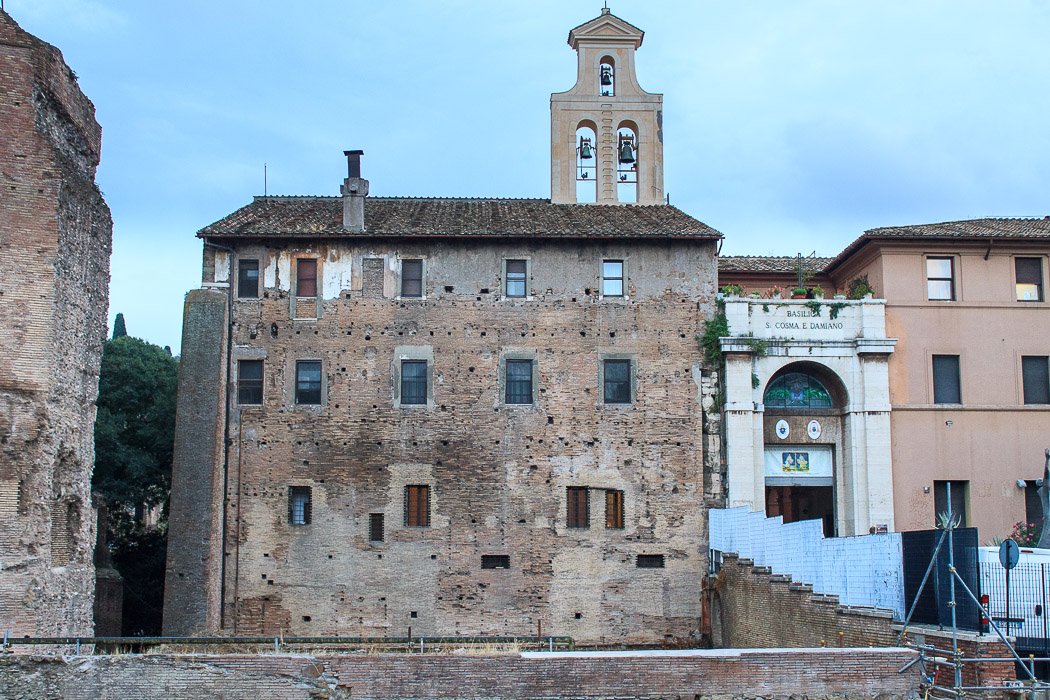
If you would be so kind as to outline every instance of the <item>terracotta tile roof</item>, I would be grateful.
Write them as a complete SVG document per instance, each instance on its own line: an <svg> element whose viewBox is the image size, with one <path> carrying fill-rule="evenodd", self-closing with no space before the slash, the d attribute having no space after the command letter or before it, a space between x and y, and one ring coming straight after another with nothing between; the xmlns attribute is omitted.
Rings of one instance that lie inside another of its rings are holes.
<svg viewBox="0 0 1050 700"><path fill-rule="evenodd" d="M826 272L838 266L858 250L872 240L886 239L909 240L974 240L978 241L1001 240L1050 240L1050 217L1040 218L987 218L915 225L884 227L867 230L827 264Z"/></svg>
<svg viewBox="0 0 1050 700"><path fill-rule="evenodd" d="M453 237L476 238L502 237L587 238L659 238L721 239L721 233L670 205L621 205L553 204L546 199L418 198L370 197L365 200L366 233L352 234L342 230L342 197L316 197L272 196L255 198L253 202L198 231L197 237L206 238L392 237Z"/></svg>
<svg viewBox="0 0 1050 700"><path fill-rule="evenodd" d="M796 256L723 256L718 258L718 269L720 273L749 273L753 272L780 273L796 273L798 261ZM813 272L820 272L833 258L819 257L803 258L803 265L805 270Z"/></svg>

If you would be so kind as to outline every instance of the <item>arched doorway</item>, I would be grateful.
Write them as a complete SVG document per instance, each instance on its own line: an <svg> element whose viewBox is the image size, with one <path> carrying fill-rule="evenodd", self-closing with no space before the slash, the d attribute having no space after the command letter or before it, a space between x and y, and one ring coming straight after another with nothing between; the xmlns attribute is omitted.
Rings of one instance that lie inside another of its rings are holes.
<svg viewBox="0 0 1050 700"><path fill-rule="evenodd" d="M843 416L847 401L845 388L839 378L825 366L811 362L797 362L783 367L770 378L763 396L765 501L767 516L782 516L785 523L820 518L826 536L834 536L836 532L836 474L843 433Z"/></svg>

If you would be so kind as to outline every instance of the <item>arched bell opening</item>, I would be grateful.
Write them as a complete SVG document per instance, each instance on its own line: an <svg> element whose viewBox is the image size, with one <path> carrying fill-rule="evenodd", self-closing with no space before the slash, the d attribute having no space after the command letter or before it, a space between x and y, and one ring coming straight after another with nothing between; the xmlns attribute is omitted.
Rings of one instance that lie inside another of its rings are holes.
<svg viewBox="0 0 1050 700"><path fill-rule="evenodd" d="M624 122L617 128L616 160L617 168L616 175L617 201L624 203L636 203L638 199L639 142L637 125L632 122Z"/></svg>
<svg viewBox="0 0 1050 700"><path fill-rule="evenodd" d="M598 161L599 163L598 146L596 136L596 125L589 121L582 121L576 129L576 165L575 169L576 185L576 202L581 203L593 203L597 201Z"/></svg>
<svg viewBox="0 0 1050 700"><path fill-rule="evenodd" d="M599 83L598 87L599 95L603 97L611 97L616 95L616 79L615 60L610 56L604 56L600 61L599 66L598 79Z"/></svg>
<svg viewBox="0 0 1050 700"><path fill-rule="evenodd" d="M770 377L763 394L765 506L767 516L781 516L785 522L820 519L826 536L835 536L837 527L840 475L839 465L845 442L845 412L848 396L844 385L837 375L825 366L814 362L796 362L782 368Z"/></svg>

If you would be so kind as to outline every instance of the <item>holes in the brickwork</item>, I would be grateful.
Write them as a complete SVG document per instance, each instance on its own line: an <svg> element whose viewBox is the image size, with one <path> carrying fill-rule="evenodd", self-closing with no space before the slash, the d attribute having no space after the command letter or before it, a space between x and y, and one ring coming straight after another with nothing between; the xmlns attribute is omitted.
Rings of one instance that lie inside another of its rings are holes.
<svg viewBox="0 0 1050 700"><path fill-rule="evenodd" d="M413 618L417 618L418 616L418 615L417 611L411 611L410 613L410 617Z"/></svg>
<svg viewBox="0 0 1050 700"><path fill-rule="evenodd" d="M265 558L269 558L270 556L270 554L268 553L264 553L263 556Z"/></svg>
<svg viewBox="0 0 1050 700"><path fill-rule="evenodd" d="M269 585L274 585L274 580L271 579L267 581L268 586Z"/></svg>
<svg viewBox="0 0 1050 700"><path fill-rule="evenodd" d="M664 555L660 554L656 555L651 555L639 554L637 557L636 564L637 568L664 568Z"/></svg>
<svg viewBox="0 0 1050 700"><path fill-rule="evenodd" d="M487 334L487 332L485 331L481 331L480 334L481 337L485 337Z"/></svg>
<svg viewBox="0 0 1050 700"><path fill-rule="evenodd" d="M578 619L582 619L582 613L578 612L577 611L574 615L575 619L580 620Z"/></svg>
<svg viewBox="0 0 1050 700"><path fill-rule="evenodd" d="M371 336L370 334L366 334L365 339L366 341L370 341L371 340Z"/></svg>
<svg viewBox="0 0 1050 700"><path fill-rule="evenodd" d="M441 442L442 446L446 446L446 448L450 444L448 440L441 440Z"/></svg>
<svg viewBox="0 0 1050 700"><path fill-rule="evenodd" d="M554 419L552 416L548 416L547 418L547 422L548 424L552 424L554 423Z"/></svg>
<svg viewBox="0 0 1050 700"><path fill-rule="evenodd" d="M268 579L267 578L267 574L265 574L265 573L261 575L261 578L264 580Z"/></svg>
<svg viewBox="0 0 1050 700"><path fill-rule="evenodd" d="M302 621L305 622L310 622L312 618L308 615L304 615L303 617L302 615Z"/></svg>
<svg viewBox="0 0 1050 700"><path fill-rule="evenodd" d="M430 336L434 336L434 331L429 331Z"/></svg>
<svg viewBox="0 0 1050 700"><path fill-rule="evenodd" d="M481 569L510 569L510 559L509 555L482 555L481 560Z"/></svg>
<svg viewBox="0 0 1050 700"><path fill-rule="evenodd" d="M584 291L586 296L592 296L592 289L590 288L585 288L585 290Z"/></svg>
<svg viewBox="0 0 1050 700"><path fill-rule="evenodd" d="M586 337L586 331L581 330L580 333L581 337Z"/></svg>
<svg viewBox="0 0 1050 700"><path fill-rule="evenodd" d="M627 445L630 446L634 445L633 444L633 439L628 439L627 441Z"/></svg>
<svg viewBox="0 0 1050 700"><path fill-rule="evenodd" d="M347 336L351 336L352 335L352 331L348 330L346 333Z"/></svg>
<svg viewBox="0 0 1050 700"><path fill-rule="evenodd" d="M610 331L609 333L609 337L611 338L615 338L616 334L616 332L614 331Z"/></svg>
<svg viewBox="0 0 1050 700"><path fill-rule="evenodd" d="M445 293L453 293L454 289L454 286L449 285L445 285L444 288Z"/></svg>
<svg viewBox="0 0 1050 700"><path fill-rule="evenodd" d="M431 554L430 556L431 560L435 560L437 559L437 555L435 554Z"/></svg>
<svg viewBox="0 0 1050 700"><path fill-rule="evenodd" d="M468 371L472 373L475 372L475 367L472 366L468 368Z"/></svg>
<svg viewBox="0 0 1050 700"><path fill-rule="evenodd" d="M333 555L332 554L328 554L327 557L329 559L333 559Z"/></svg>
<svg viewBox="0 0 1050 700"><path fill-rule="evenodd" d="M301 332L297 330L296 333L296 335L300 335L301 333Z"/></svg>
<svg viewBox="0 0 1050 700"><path fill-rule="evenodd" d="M490 289L488 288L482 288L480 291L482 295L488 294L490 293Z"/></svg>
<svg viewBox="0 0 1050 700"><path fill-rule="evenodd" d="M476 296L476 301L481 301L481 297L479 295L477 298Z"/></svg>
<svg viewBox="0 0 1050 700"><path fill-rule="evenodd" d="M440 408L441 411L445 411L447 410L446 405L441 405Z"/></svg>

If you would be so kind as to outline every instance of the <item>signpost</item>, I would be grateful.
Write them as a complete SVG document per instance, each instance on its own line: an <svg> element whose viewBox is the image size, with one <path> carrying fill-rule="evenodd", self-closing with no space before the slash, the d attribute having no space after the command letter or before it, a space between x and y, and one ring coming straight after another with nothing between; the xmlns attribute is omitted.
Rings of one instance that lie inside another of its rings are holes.
<svg viewBox="0 0 1050 700"><path fill-rule="evenodd" d="M999 548L999 560L1005 571L1006 620L1007 635L1010 634L1010 595L1010 571L1017 566L1020 556L1020 549L1016 542L1012 539L1008 538L1002 542Z"/></svg>

